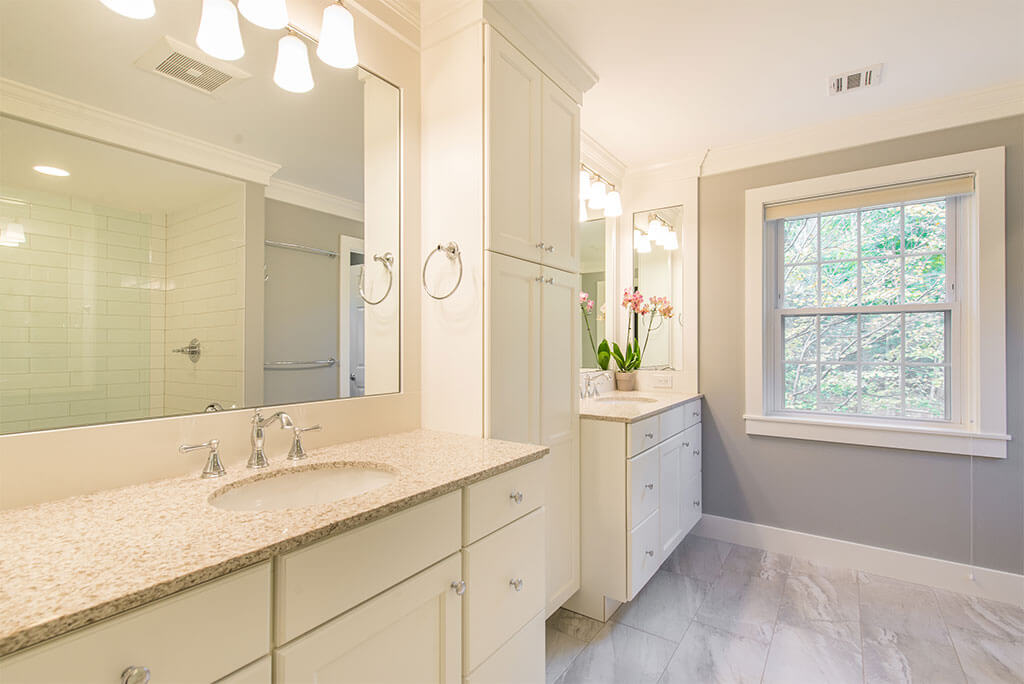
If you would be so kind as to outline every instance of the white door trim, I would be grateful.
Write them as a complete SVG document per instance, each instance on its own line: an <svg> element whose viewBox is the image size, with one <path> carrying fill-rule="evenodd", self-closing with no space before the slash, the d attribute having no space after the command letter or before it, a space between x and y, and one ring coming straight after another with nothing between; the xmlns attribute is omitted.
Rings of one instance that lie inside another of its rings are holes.
<svg viewBox="0 0 1024 684"><path fill-rule="evenodd" d="M338 253L339 265L339 288L338 335L338 366L339 398L349 397L350 349L348 330L349 313L348 308L351 297L349 274L349 268L351 261L350 253L355 252L365 255L364 239L341 235L339 239L339 249Z"/></svg>

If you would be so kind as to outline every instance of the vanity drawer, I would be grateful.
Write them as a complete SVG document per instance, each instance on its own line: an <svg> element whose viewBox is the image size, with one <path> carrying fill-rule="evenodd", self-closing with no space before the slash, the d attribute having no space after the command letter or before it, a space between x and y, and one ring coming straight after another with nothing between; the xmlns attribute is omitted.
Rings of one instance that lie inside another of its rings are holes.
<svg viewBox="0 0 1024 684"><path fill-rule="evenodd" d="M466 684L514 684L530 682L539 683L545 681L545 622L543 613L538 613L533 619L465 679Z"/></svg>
<svg viewBox="0 0 1024 684"><path fill-rule="evenodd" d="M280 556L276 568L276 644L281 645L457 551L461 545L461 491L456 491L356 529Z"/></svg>
<svg viewBox="0 0 1024 684"><path fill-rule="evenodd" d="M689 409L685 406L677 406L659 415L659 420L660 436L663 441L683 431L686 426L686 419L685 412Z"/></svg>
<svg viewBox="0 0 1024 684"><path fill-rule="evenodd" d="M544 509L541 508L464 549L464 575L468 588L464 596L465 617L464 634L464 672L471 672L545 607L545 530Z"/></svg>
<svg viewBox="0 0 1024 684"><path fill-rule="evenodd" d="M646 519L657 509L660 492L659 479L659 448L653 448L627 461L627 478L629 494L627 529L632 529L638 524Z"/></svg>
<svg viewBox="0 0 1024 684"><path fill-rule="evenodd" d="M0 660L0 681L23 684L38 682L112 683L120 681L121 674L129 666L148 667L154 682L210 682L225 676L268 653L270 633L270 598L271 582L270 563L266 562L180 593L72 633L23 652Z"/></svg>
<svg viewBox="0 0 1024 684"><path fill-rule="evenodd" d="M701 452L702 448L702 440L701 425L697 424L686 429L680 437L682 441L681 460L681 475L684 481L690 477L701 472L702 468Z"/></svg>
<svg viewBox="0 0 1024 684"><path fill-rule="evenodd" d="M659 422L660 424L660 417L656 415L639 421L628 426L628 442L630 449L627 459L655 445L661 440Z"/></svg>
<svg viewBox="0 0 1024 684"><path fill-rule="evenodd" d="M657 570L661 561L659 552L660 546L659 536L660 532L658 511L655 512L629 533L628 551L630 575L628 579L629 593L629 599L632 600Z"/></svg>
<svg viewBox="0 0 1024 684"><path fill-rule="evenodd" d="M701 399L696 399L683 406L685 419L684 426L687 428L701 422L702 418L702 403Z"/></svg>
<svg viewBox="0 0 1024 684"><path fill-rule="evenodd" d="M469 486L465 490L463 544L468 545L544 504L545 460L541 459Z"/></svg>

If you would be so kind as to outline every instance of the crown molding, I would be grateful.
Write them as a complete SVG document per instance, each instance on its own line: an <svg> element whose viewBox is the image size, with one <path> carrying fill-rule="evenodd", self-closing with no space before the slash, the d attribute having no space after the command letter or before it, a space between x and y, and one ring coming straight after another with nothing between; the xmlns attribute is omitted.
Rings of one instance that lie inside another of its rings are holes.
<svg viewBox="0 0 1024 684"><path fill-rule="evenodd" d="M280 165L172 131L117 114L14 81L0 78L0 112L10 116L103 142L239 179L267 185L274 173L280 169Z"/></svg>
<svg viewBox="0 0 1024 684"><path fill-rule="evenodd" d="M617 184L621 184L626 172L626 165L611 152L585 131L581 130L580 152L581 159L586 165L606 178L613 181Z"/></svg>
<svg viewBox="0 0 1024 684"><path fill-rule="evenodd" d="M421 33L421 21L418 0L349 0L347 4L351 9L355 9L388 32L416 51L420 51ZM311 35L319 35L319 24L315 33Z"/></svg>
<svg viewBox="0 0 1024 684"><path fill-rule="evenodd" d="M357 221L364 222L364 204L350 199L297 184L272 178L265 190L265 198L290 204Z"/></svg>

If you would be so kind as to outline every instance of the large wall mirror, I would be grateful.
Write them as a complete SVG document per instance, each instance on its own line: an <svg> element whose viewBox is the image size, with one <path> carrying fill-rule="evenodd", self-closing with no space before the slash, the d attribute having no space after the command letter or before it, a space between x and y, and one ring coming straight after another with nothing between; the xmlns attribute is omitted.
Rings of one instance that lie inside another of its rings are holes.
<svg viewBox="0 0 1024 684"><path fill-rule="evenodd" d="M633 286L646 296L669 297L679 307L676 295L679 289L678 277L674 265L680 257L680 247L682 243L682 205L633 212ZM643 358L643 368L671 369L673 362L673 345L678 336L680 316L668 319L655 317L650 331L646 326L653 319L641 317L634 329L641 344L646 343L646 351Z"/></svg>
<svg viewBox="0 0 1024 684"><path fill-rule="evenodd" d="M287 92L274 83L278 43L289 32L262 29L241 19L244 57L226 63L195 47L203 0L158 1L154 17L138 21L115 14L98 0L0 0L0 434L201 412L398 392L400 388L400 92L365 68L335 69L318 60L308 36L294 36L308 52L315 86L306 93Z"/></svg>

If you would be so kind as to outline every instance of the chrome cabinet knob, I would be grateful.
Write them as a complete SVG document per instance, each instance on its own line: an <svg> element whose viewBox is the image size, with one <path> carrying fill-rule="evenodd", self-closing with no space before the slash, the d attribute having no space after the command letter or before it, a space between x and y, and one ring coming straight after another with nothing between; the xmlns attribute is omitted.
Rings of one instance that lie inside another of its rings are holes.
<svg viewBox="0 0 1024 684"><path fill-rule="evenodd" d="M645 488L649 490L653 490L654 488L654 483L646 483L644 486Z"/></svg>
<svg viewBox="0 0 1024 684"><path fill-rule="evenodd" d="M546 246L544 242L539 242L535 244L536 249L544 250Z"/></svg>
<svg viewBox="0 0 1024 684"><path fill-rule="evenodd" d="M517 592L519 592L522 590L524 582L520 577L515 579L511 579L509 583L512 588Z"/></svg>
<svg viewBox="0 0 1024 684"><path fill-rule="evenodd" d="M652 550L648 550L644 552L647 556L652 557L654 556L654 551Z"/></svg>
<svg viewBox="0 0 1024 684"><path fill-rule="evenodd" d="M700 456L701 452L700 449L696 449L692 452L697 456Z"/></svg>
<svg viewBox="0 0 1024 684"><path fill-rule="evenodd" d="M654 438L654 434L651 432L646 432L645 434L644 432L644 437L648 439L652 439Z"/></svg>
<svg viewBox="0 0 1024 684"><path fill-rule="evenodd" d="M700 507L701 503L701 501L699 500L694 500L693 503L694 507Z"/></svg>
<svg viewBox="0 0 1024 684"><path fill-rule="evenodd" d="M685 441L681 444L685 447L689 447L690 446L690 442L686 441Z"/></svg>
<svg viewBox="0 0 1024 684"><path fill-rule="evenodd" d="M543 248L545 252L549 253L553 253L555 249L553 245L547 245Z"/></svg>
<svg viewBox="0 0 1024 684"><path fill-rule="evenodd" d="M692 414L695 417L700 417L700 415L701 415L699 411L693 411Z"/></svg>
<svg viewBox="0 0 1024 684"><path fill-rule="evenodd" d="M549 285L554 284L554 279L553 277L549 277L545 279L544 278L544 282Z"/></svg>
<svg viewBox="0 0 1024 684"><path fill-rule="evenodd" d="M542 283L544 282L544 278L542 276L538 276L534 278L535 282Z"/></svg>
<svg viewBox="0 0 1024 684"><path fill-rule="evenodd" d="M522 503L524 499L524 494L520 491L516 491L510 494L510 498L514 503L518 504Z"/></svg>
<svg viewBox="0 0 1024 684"><path fill-rule="evenodd" d="M126 668L121 674L120 678L121 684L145 684L149 682L151 673L147 667L134 665Z"/></svg>
<svg viewBox="0 0 1024 684"><path fill-rule="evenodd" d="M466 590L466 582L463 580L459 580L457 581L453 581L450 586L457 596L461 596L465 594Z"/></svg>

